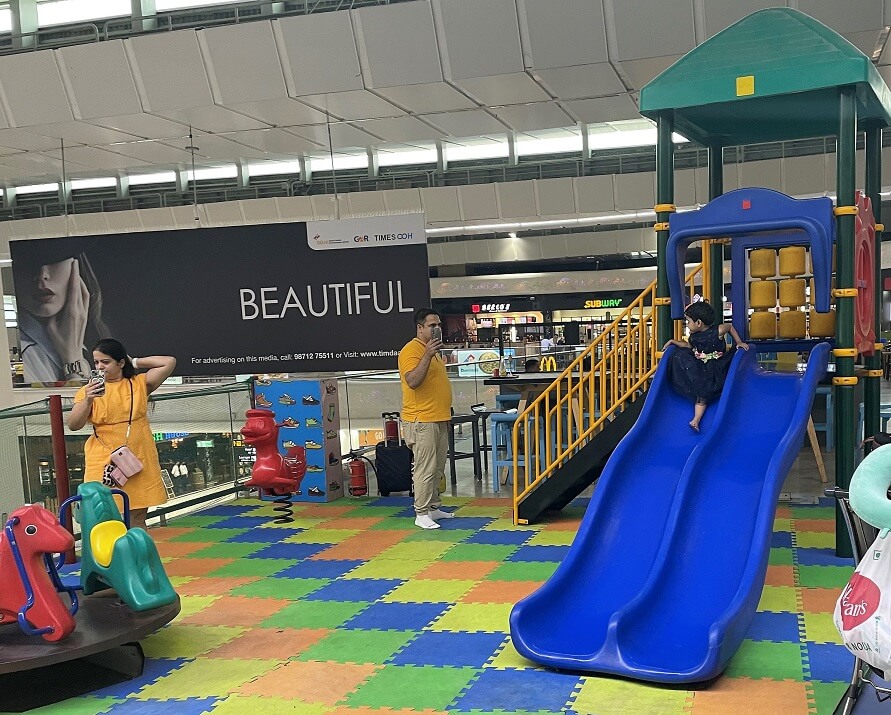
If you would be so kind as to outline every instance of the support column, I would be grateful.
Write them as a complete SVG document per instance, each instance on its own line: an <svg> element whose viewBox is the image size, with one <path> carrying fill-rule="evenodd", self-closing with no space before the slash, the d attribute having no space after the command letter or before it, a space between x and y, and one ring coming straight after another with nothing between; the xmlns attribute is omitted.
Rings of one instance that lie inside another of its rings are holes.
<svg viewBox="0 0 891 715"><path fill-rule="evenodd" d="M657 266L656 311L657 329L655 350L660 353L663 346L674 334L671 316L666 263L667 244L669 236L668 223L671 211L657 211L656 217L657 241ZM657 179L656 203L658 208L674 207L674 188L673 159L674 147L672 139L673 127L673 118L667 114L661 114L657 121L656 171Z"/></svg>
<svg viewBox="0 0 891 715"><path fill-rule="evenodd" d="M377 149L371 148L366 149L368 165L368 178L375 178L379 177L379 155Z"/></svg>
<svg viewBox="0 0 891 715"><path fill-rule="evenodd" d="M131 14L134 19L131 26L133 32L143 32L152 31L157 29L156 9L156 0L130 0L131 8Z"/></svg>
<svg viewBox="0 0 891 715"><path fill-rule="evenodd" d="M508 165L515 166L518 164L518 158L516 148L516 131L510 131L507 133L508 155Z"/></svg>
<svg viewBox="0 0 891 715"><path fill-rule="evenodd" d="M247 160L238 160L236 164L237 173L236 178L237 184L239 188L248 188L250 181L248 165Z"/></svg>
<svg viewBox="0 0 891 715"><path fill-rule="evenodd" d="M581 133L582 145L582 157L584 161L591 157L590 140L589 131L587 123L579 122L578 125Z"/></svg>
<svg viewBox="0 0 891 715"><path fill-rule="evenodd" d="M3 207L8 209L11 208L15 208L17 204L17 189L14 185L3 184Z"/></svg>
<svg viewBox="0 0 891 715"><path fill-rule="evenodd" d="M183 194L187 193L189 188L189 169L183 166L178 166L175 172L176 174L176 188L178 193Z"/></svg>
<svg viewBox="0 0 891 715"><path fill-rule="evenodd" d="M32 35L27 37L14 37L18 35L37 32L38 27L37 4L36 0L10 0L9 5L11 13L11 21L13 38L13 46L21 49L33 47L36 43L36 37Z"/></svg>
<svg viewBox="0 0 891 715"><path fill-rule="evenodd" d="M312 173L311 160L308 155L302 154L298 159L300 178L303 183L310 183L312 180Z"/></svg>
<svg viewBox="0 0 891 715"><path fill-rule="evenodd" d="M129 174L124 171L118 171L115 177L115 189L117 198L128 198L130 194L130 185Z"/></svg>
<svg viewBox="0 0 891 715"><path fill-rule="evenodd" d="M712 240L709 247L710 269L709 281L711 288L711 295L707 296L708 300L716 310L720 321L723 319L724 273L723 269L724 261L724 244ZM723 195L723 146L719 144L708 145L708 159L709 201Z"/></svg>
<svg viewBox="0 0 891 715"><path fill-rule="evenodd" d="M866 171L865 188L866 195L870 198L877 227L875 239L874 272L873 278L874 294L874 304L873 318L877 340L881 329L882 303L881 252L882 231L878 228L881 224L881 173L882 131L879 126L873 125L866 129L865 148ZM866 359L867 375L864 391L865 397L865 436L873 435L881 430L880 416L882 368L882 345L876 341L874 354ZM871 444L867 444L867 451L875 447Z"/></svg>
<svg viewBox="0 0 891 715"><path fill-rule="evenodd" d="M448 169L448 162L446 154L446 142L442 140L437 140L435 143L437 155L437 171L442 173Z"/></svg>
<svg viewBox="0 0 891 715"><path fill-rule="evenodd" d="M833 380L836 436L835 476L837 487L848 489L855 465L856 431L857 420L855 406L855 394L857 379L855 375L854 336L853 324L856 292L854 282L854 231L855 215L848 213L837 214L837 267L836 282L839 293L837 299L836 347L834 351L836 368ZM854 87L842 87L839 93L839 124L837 140L837 208L853 206L855 189L856 107ZM852 555L851 546L843 518L837 508L836 521L836 554L843 557Z"/></svg>

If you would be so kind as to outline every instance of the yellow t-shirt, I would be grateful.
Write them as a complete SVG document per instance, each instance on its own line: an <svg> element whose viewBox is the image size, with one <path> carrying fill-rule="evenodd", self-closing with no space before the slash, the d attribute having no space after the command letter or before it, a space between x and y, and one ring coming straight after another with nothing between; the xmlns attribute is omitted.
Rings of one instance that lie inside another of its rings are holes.
<svg viewBox="0 0 891 715"><path fill-rule="evenodd" d="M424 381L415 389L409 387L405 379L406 374L416 368L425 354L425 345L416 338L403 347L399 354L398 361L403 396L402 419L407 422L434 422L447 421L451 418L452 395L450 384L442 358L438 355L432 358Z"/></svg>

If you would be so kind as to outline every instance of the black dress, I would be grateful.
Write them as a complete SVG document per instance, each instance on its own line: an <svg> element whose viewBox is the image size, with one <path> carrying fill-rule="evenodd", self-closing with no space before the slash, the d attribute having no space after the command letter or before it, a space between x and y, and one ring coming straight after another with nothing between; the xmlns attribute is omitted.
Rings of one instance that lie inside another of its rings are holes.
<svg viewBox="0 0 891 715"><path fill-rule="evenodd" d="M718 326L712 326L704 330L690 334L688 341L693 348L677 348L672 355L669 370L670 379L676 391L694 401L709 403L720 397L735 348L728 349L723 337L718 334Z"/></svg>

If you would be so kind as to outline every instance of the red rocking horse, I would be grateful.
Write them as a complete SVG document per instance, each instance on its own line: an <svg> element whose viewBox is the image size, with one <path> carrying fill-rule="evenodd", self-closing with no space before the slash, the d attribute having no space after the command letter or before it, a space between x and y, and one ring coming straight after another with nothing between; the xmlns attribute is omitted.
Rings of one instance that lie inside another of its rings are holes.
<svg viewBox="0 0 891 715"><path fill-rule="evenodd" d="M274 500L279 506L275 510L283 513L276 523L286 523L291 520L290 494L298 492L307 468L305 448L301 446L291 447L285 457L277 450L279 426L275 421L275 414L269 409L249 409L246 413L246 422L240 431L246 443L256 448L256 458L253 466L251 479L245 483L246 487L259 489L261 496L270 496L279 497Z"/></svg>
<svg viewBox="0 0 891 715"><path fill-rule="evenodd" d="M31 504L14 511L6 524L0 539L0 625L17 620L24 633L41 636L47 641L54 642L67 637L75 628L74 618L78 605L75 589L63 587L51 555L68 551L74 547L74 537L60 524L55 515L40 505ZM64 590L70 595L71 607L67 607L58 593Z"/></svg>

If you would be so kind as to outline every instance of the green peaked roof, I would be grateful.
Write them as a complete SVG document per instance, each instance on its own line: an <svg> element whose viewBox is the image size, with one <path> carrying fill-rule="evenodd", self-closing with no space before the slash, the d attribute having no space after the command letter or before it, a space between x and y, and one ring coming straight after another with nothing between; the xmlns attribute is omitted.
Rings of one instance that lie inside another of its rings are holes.
<svg viewBox="0 0 891 715"><path fill-rule="evenodd" d="M653 119L673 109L676 131L697 142L719 141L726 146L837 134L838 125L838 89L856 84L858 123L876 122L881 126L891 125L891 93L871 61L839 34L800 11L787 8L771 8L752 13L692 50L641 89L640 113Z"/></svg>

